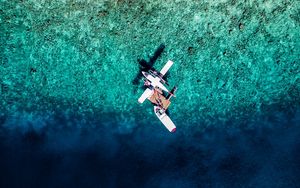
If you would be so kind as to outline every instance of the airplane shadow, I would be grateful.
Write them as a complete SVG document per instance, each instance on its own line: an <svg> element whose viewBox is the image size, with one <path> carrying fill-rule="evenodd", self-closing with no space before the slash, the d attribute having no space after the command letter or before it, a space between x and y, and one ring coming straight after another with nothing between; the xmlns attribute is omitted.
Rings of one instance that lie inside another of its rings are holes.
<svg viewBox="0 0 300 188"><path fill-rule="evenodd" d="M145 59L139 59L137 60L139 64L139 71L135 78L133 79L132 84L136 86L134 90L134 93L136 93L139 87L138 86L140 83L140 78L141 80L143 76L142 71L144 71L146 72L150 70L154 70L153 66L156 61L160 56L164 50L165 46L164 44L160 44L160 45L155 51L153 55L150 58L148 63ZM164 76L167 77L167 75ZM144 87L143 89L145 89Z"/></svg>
<svg viewBox="0 0 300 188"><path fill-rule="evenodd" d="M155 51L153 55L150 58L148 63L145 59L139 59L137 60L139 64L139 71L135 78L133 79L132 84L136 86L134 89L134 90L135 95L138 89L139 89L138 85L140 84L139 80L143 78L142 70L146 72L150 70L155 70L153 67L153 66L156 61L161 55L164 50L165 46L164 44L160 44L160 45ZM164 78L167 82L167 78L169 77L169 72L167 72L164 76ZM167 115L170 115L168 108L166 111ZM142 89L146 89L146 88L143 84Z"/></svg>

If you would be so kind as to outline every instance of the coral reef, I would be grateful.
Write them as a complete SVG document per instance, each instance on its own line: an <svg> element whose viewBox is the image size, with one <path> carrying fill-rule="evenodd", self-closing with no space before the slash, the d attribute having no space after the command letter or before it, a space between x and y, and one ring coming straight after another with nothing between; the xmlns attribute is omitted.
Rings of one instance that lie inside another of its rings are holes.
<svg viewBox="0 0 300 188"><path fill-rule="evenodd" d="M179 86L177 97L170 108L172 116L177 123L206 126L235 119L238 124L245 119L250 120L264 113L272 113L270 106L278 105L293 111L299 106L300 71L299 2L282 0L261 0L240 2L235 0L209 1L154 0L132 1L128 0L108 1L103 0L87 1L72 0L58 1L8 1L2 0L0 4L1 10L0 21L1 51L0 79L1 89L1 112L6 115L19 111L41 111L70 110L75 113L118 112L124 117L133 116L136 121L147 122L151 117L142 119L139 117L147 117L150 111L136 102L142 90L131 84L138 71L138 58L148 59L159 44L164 43L166 48L161 58L156 62L155 67L160 68L169 58L176 62L170 71L169 83ZM182 117L190 117L182 122Z"/></svg>

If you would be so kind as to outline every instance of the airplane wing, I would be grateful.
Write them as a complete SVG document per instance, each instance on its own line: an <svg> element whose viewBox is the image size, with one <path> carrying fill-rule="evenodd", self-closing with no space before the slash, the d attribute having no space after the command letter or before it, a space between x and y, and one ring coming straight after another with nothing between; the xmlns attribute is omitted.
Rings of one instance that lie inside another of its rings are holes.
<svg viewBox="0 0 300 188"><path fill-rule="evenodd" d="M173 61L169 60L164 66L160 72L163 77L165 74L173 64Z"/></svg>
<svg viewBox="0 0 300 188"><path fill-rule="evenodd" d="M154 91L148 88L143 92L143 94L141 96L138 100L139 103L143 103L145 100L147 98L152 95Z"/></svg>

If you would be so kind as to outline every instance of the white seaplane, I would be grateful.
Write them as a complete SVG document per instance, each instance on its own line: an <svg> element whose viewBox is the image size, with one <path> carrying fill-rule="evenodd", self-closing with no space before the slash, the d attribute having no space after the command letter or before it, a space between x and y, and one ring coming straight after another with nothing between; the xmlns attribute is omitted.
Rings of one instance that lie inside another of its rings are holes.
<svg viewBox="0 0 300 188"><path fill-rule="evenodd" d="M158 72L154 69L151 69L147 72L142 71L142 75L143 74L145 78L144 80L144 84L147 88L146 89L138 100L139 103L143 103L146 99L150 100L154 106L154 111L156 115L163 124L170 132L174 132L176 131L176 127L175 125L166 113L167 108L168 108L171 103L170 100L173 95L175 97L174 93L176 92L177 88L178 87L174 87L170 92L164 85L164 84L168 85L168 83L162 78L173 64L173 61L169 60L164 66L160 72ZM164 92L168 93L167 97L166 95L165 97Z"/></svg>

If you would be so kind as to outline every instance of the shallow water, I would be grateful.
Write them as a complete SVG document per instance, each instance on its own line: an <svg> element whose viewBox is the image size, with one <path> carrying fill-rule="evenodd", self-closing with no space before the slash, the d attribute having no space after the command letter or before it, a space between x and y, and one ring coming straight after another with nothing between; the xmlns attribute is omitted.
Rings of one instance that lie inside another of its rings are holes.
<svg viewBox="0 0 300 188"><path fill-rule="evenodd" d="M76 1L70 0L44 1L9 1L1 0L0 5L0 125L1 148L0 163L1 170L0 187L64 187L68 186L91 187L297 187L300 167L300 126L300 21L299 17L300 3L296 1L246 1L242 3L235 1L182 1L160 0L148 1ZM174 61L167 78L171 86L178 85L178 91L169 109L171 118L177 126L177 132L171 135L154 116L151 103L138 104L137 100L142 93L142 81L135 80L139 70L138 59L149 61L161 43L167 46L153 66L159 70L169 58Z"/></svg>

